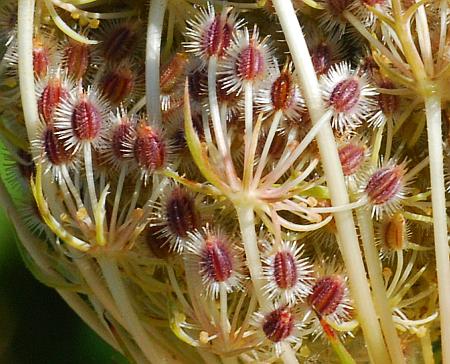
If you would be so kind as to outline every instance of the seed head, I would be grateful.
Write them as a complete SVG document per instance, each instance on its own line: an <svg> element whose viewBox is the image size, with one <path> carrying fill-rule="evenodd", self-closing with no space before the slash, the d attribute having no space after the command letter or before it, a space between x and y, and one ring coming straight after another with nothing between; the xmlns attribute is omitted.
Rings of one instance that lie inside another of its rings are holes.
<svg viewBox="0 0 450 364"><path fill-rule="evenodd" d="M280 305L277 303L272 308L258 312L254 314L253 324L261 330L262 336L262 341L266 341L274 346L276 355L280 356L283 350L282 344L299 344L301 337L301 325L298 319L297 314L292 308L287 305Z"/></svg>
<svg viewBox="0 0 450 364"><path fill-rule="evenodd" d="M104 28L102 34L100 41L101 41L101 55L105 58L107 62L117 63L130 56L135 48L139 38L139 30L140 22L136 21L126 21L124 22L107 24Z"/></svg>
<svg viewBox="0 0 450 364"><path fill-rule="evenodd" d="M70 87L68 83L63 80L58 74L49 78L47 82L43 83L42 90L38 92L38 98L37 102L38 106L38 111L43 120L48 124L53 124L53 116L56 109L62 100L68 99L70 91Z"/></svg>
<svg viewBox="0 0 450 364"><path fill-rule="evenodd" d="M80 43L70 38L62 50L63 56L62 62L67 72L68 76L76 80L82 79L86 74L92 59L90 46L86 44Z"/></svg>
<svg viewBox="0 0 450 364"><path fill-rule="evenodd" d="M367 149L364 144L354 141L350 141L342 145L338 148L338 152L344 175L344 176L348 177L353 175L357 173L361 168L365 161L367 154Z"/></svg>
<svg viewBox="0 0 450 364"><path fill-rule="evenodd" d="M401 212L397 212L391 216L386 216L381 222L379 230L379 238L381 242L384 249L391 252L395 251L399 251L405 249L408 241L408 235L407 222L405 218Z"/></svg>
<svg viewBox="0 0 450 364"><path fill-rule="evenodd" d="M276 309L269 313L264 317L264 321L262 325L263 332L269 340L275 343L278 343L288 338L292 334L294 327L295 322L293 312L286 306L280 308Z"/></svg>
<svg viewBox="0 0 450 364"><path fill-rule="evenodd" d="M344 288L345 290L344 282L341 276L336 275L334 276L325 276L318 279L312 290L312 292L308 298L308 302L314 310L322 316L326 316L335 312L339 304L341 303L344 296Z"/></svg>
<svg viewBox="0 0 450 364"><path fill-rule="evenodd" d="M192 52L201 59L203 63L213 56L220 58L224 56L227 49L230 45L234 32L241 27L243 22L237 20L237 14L231 10L231 8L226 9L221 13L216 14L213 6L209 3L207 8L201 8L199 14L192 20L187 20L188 28L186 32L186 37L190 40L184 44L188 51Z"/></svg>
<svg viewBox="0 0 450 364"><path fill-rule="evenodd" d="M53 55L53 47L50 46L50 40L42 37L37 37L33 39L33 66L34 74L36 78L42 78L47 75L48 69L51 64Z"/></svg>
<svg viewBox="0 0 450 364"><path fill-rule="evenodd" d="M288 119L292 120L301 118L301 114L304 110L304 103L299 86L294 77L292 63L288 62L287 61L280 73L277 65L272 70L268 82L265 82L261 88L256 99L256 103L260 105L261 111L267 112L282 111L284 116Z"/></svg>
<svg viewBox="0 0 450 364"><path fill-rule="evenodd" d="M188 251L192 254L196 256L196 261L204 285L208 293L213 297L217 297L221 287L225 288L228 293L237 288L240 289L240 280L242 279L239 253L234 245L235 243L224 233L213 231L207 226L199 231L188 233L189 239L186 244Z"/></svg>
<svg viewBox="0 0 450 364"><path fill-rule="evenodd" d="M52 175L55 179L60 180L63 178L63 169L67 170L67 171L76 167L76 159L74 149L67 147L52 125L46 125L45 125L44 121L39 132L40 137L32 142L32 148L35 150L36 158L35 162L43 164L45 173L51 171Z"/></svg>
<svg viewBox="0 0 450 364"><path fill-rule="evenodd" d="M108 69L101 78L99 87L104 97L113 105L118 105L129 97L135 85L135 81L136 77L133 70L130 66L128 62L122 62L119 66L115 66Z"/></svg>
<svg viewBox="0 0 450 364"><path fill-rule="evenodd" d="M378 109L370 119L368 122L375 127L379 127L385 123L387 119L393 120L399 108L399 103L400 101L398 96L385 93L381 92L377 97L377 103ZM381 88L390 89L394 89L395 87L393 83L389 81L384 81L378 86Z"/></svg>
<svg viewBox="0 0 450 364"><path fill-rule="evenodd" d="M137 126L136 137L134 143L134 154L135 160L142 171L145 179L153 172L164 167L167 161L168 154L166 142L160 132L148 125L147 125L145 121L141 121Z"/></svg>
<svg viewBox="0 0 450 364"><path fill-rule="evenodd" d="M371 174L364 189L370 203L373 207L372 214L378 218L382 216L384 211L389 215L391 215L399 208L400 200L404 198L406 191L406 182L404 178L406 172L405 163L397 164L394 162L390 162L387 166L380 168Z"/></svg>
<svg viewBox="0 0 450 364"><path fill-rule="evenodd" d="M98 96L98 92L91 87L86 90L74 90L67 99L62 100L55 113L55 127L62 140L65 140L66 147L78 150L81 145L87 143L97 147L101 144L106 119L109 112L109 107L108 103Z"/></svg>
<svg viewBox="0 0 450 364"><path fill-rule="evenodd" d="M310 293L312 278L312 267L306 258L301 258L302 246L298 246L294 243L284 242L276 251L268 255L264 260L265 265L264 270L264 278L268 281L265 288L270 299L281 296L289 303L294 304L297 300L301 300Z"/></svg>
<svg viewBox="0 0 450 364"><path fill-rule="evenodd" d="M273 62L272 51L267 37L260 41L258 28L255 26L251 36L247 28L237 33L233 40L232 46L227 50L227 54L221 66L221 72L224 76L224 87L230 92L240 91L246 82L251 82L254 88L265 78L274 67Z"/></svg>
<svg viewBox="0 0 450 364"><path fill-rule="evenodd" d="M117 170L127 164L127 167L130 167L130 163L134 158L133 149L136 133L136 120L135 116L128 116L126 110L119 108L116 114L111 113L105 128L106 129L104 138L102 138L102 144L100 149L103 156L103 160Z"/></svg>
<svg viewBox="0 0 450 364"><path fill-rule="evenodd" d="M340 60L345 58L345 52L341 42L337 36L326 36L316 31L312 30L311 40L308 43L312 62L315 70L318 76L325 74L329 71L330 68Z"/></svg>
<svg viewBox="0 0 450 364"><path fill-rule="evenodd" d="M202 220L198 203L195 198L195 196L183 187L177 186L169 188L161 202L161 207L156 214L153 225L162 227L159 231L159 235L164 238L170 248L178 252L183 251L189 233L193 233L202 227Z"/></svg>
<svg viewBox="0 0 450 364"><path fill-rule="evenodd" d="M321 82L324 100L333 112L332 123L333 127L341 131L348 129L353 129L366 120L368 116L372 113L375 107L375 102L374 98L377 94L376 90L369 85L368 79L364 74L359 75L357 71L351 69L350 64L343 62L331 68L327 75L321 77Z"/></svg>
<svg viewBox="0 0 450 364"><path fill-rule="evenodd" d="M160 77L160 86L162 94L169 94L180 84L180 80L183 80L186 74L188 66L190 61L189 57L186 53L182 52L177 52L172 58L168 64L162 69Z"/></svg>

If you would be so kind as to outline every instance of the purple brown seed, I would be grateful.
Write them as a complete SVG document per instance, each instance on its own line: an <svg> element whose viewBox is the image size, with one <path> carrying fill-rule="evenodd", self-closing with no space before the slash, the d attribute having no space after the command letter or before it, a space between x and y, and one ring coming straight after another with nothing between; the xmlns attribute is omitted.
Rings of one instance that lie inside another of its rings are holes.
<svg viewBox="0 0 450 364"><path fill-rule="evenodd" d="M272 311L265 316L262 326L263 331L266 337L272 342L277 343L289 337L292 333L295 325L294 326L295 321L294 316L288 307L282 307Z"/></svg>
<svg viewBox="0 0 450 364"><path fill-rule="evenodd" d="M344 297L345 289L344 279L338 275L331 275L319 278L315 284L307 300L310 306L321 316L326 316L334 313Z"/></svg>

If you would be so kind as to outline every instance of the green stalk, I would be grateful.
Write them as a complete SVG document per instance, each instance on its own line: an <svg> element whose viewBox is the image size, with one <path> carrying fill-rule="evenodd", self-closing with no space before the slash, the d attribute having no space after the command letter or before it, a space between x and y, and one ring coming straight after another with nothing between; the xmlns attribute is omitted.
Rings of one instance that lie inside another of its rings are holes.
<svg viewBox="0 0 450 364"><path fill-rule="evenodd" d="M339 239L342 243L340 247L342 256L345 263L351 290L358 316L364 335L370 356L375 363L385 364L390 362L389 357L378 320L368 283L351 210L334 213ZM291 1L279 0L272 0L275 8L302 86L307 106L313 123L317 122L325 112L320 89L317 78L301 28ZM328 184L332 205L337 206L348 204L349 200L333 133L330 124L325 124L318 134L317 140L325 174Z"/></svg>
<svg viewBox="0 0 450 364"><path fill-rule="evenodd" d="M341 341L332 328L323 318L319 318L320 323L327 338L332 348L339 360L341 364L356 364L356 362L347 350Z"/></svg>

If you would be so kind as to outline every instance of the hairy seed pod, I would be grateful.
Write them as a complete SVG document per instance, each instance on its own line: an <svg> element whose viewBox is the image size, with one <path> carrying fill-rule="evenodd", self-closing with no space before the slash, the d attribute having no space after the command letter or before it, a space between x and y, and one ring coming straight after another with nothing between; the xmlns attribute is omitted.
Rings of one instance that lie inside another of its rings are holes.
<svg viewBox="0 0 450 364"><path fill-rule="evenodd" d="M345 291L345 286L343 278L338 275L332 275L319 278L313 288L312 291L307 300L310 306L321 316L326 316L334 313L336 309L343 299Z"/></svg>
<svg viewBox="0 0 450 364"><path fill-rule="evenodd" d="M72 113L71 119L71 123L74 135L78 140L85 141L91 141L95 139L99 136L101 130L102 124L102 120L101 111L88 99L83 97L75 104Z"/></svg>
<svg viewBox="0 0 450 364"><path fill-rule="evenodd" d="M343 171L345 176L349 176L355 174L360 168L364 161L365 157L366 150L364 146L353 143L349 143L342 146L338 149L339 156Z"/></svg>
<svg viewBox="0 0 450 364"><path fill-rule="evenodd" d="M138 39L138 23L124 22L113 27L107 31L104 32L104 37L101 44L103 57L109 62L118 62L129 56L132 53Z"/></svg>
<svg viewBox="0 0 450 364"><path fill-rule="evenodd" d="M51 124L53 121L53 116L56 109L62 100L67 99L69 95L69 91L62 85L61 79L57 78L51 78L46 85L42 91L37 101L38 111L47 125Z"/></svg>
<svg viewBox="0 0 450 364"><path fill-rule="evenodd" d="M293 315L289 308L285 306L274 310L266 315L263 322L262 327L264 333L267 338L274 343L278 343L287 338L292 334L294 327L295 320Z"/></svg>
<svg viewBox="0 0 450 364"><path fill-rule="evenodd" d="M274 263L274 274L276 282L279 287L283 289L287 289L291 288L296 284L298 279L298 275L296 263L295 258L289 251L280 251L275 255L273 265Z"/></svg>
<svg viewBox="0 0 450 364"><path fill-rule="evenodd" d="M381 224L381 239L383 243L384 247L391 251L397 251L401 250L405 248L407 243L407 231L406 220L401 212L394 213L394 215L383 220Z"/></svg>
<svg viewBox="0 0 450 364"><path fill-rule="evenodd" d="M195 203L194 197L183 188L179 187L175 187L171 192L165 204L165 217L168 230L180 238L187 238L188 232L192 232L200 227L201 221L200 216Z"/></svg>
<svg viewBox="0 0 450 364"><path fill-rule="evenodd" d="M337 84L333 90L330 96L329 101L330 105L338 112L345 112L351 110L357 103L359 99L360 95L360 91L359 82L355 79L351 78L342 81Z"/></svg>
<svg viewBox="0 0 450 364"><path fill-rule="evenodd" d="M384 93L380 93L378 96L378 105L385 115L390 116L391 116L398 110L399 106L399 97L395 95L392 95ZM380 86L382 88L391 89L395 88L392 82L386 81L387 82L383 82Z"/></svg>
<svg viewBox="0 0 450 364"><path fill-rule="evenodd" d="M209 236L205 243L205 246L201 254L200 265L201 272L207 276L211 281L218 282L223 282L227 280L231 277L233 270L233 261L228 248L222 240L217 236Z"/></svg>
<svg viewBox="0 0 450 364"><path fill-rule="evenodd" d="M72 39L68 39L68 44L64 47L63 52L63 63L67 71L68 76L76 80L83 78L87 71L91 60L89 45L78 42Z"/></svg>
<svg viewBox="0 0 450 364"><path fill-rule="evenodd" d="M167 158L166 143L158 132L151 127L142 123L137 127L137 135L134 146L134 156L139 166L149 172L153 172L163 167Z"/></svg>
<svg viewBox="0 0 450 364"><path fill-rule="evenodd" d="M167 65L162 69L160 77L160 87L162 93L170 93L176 87L179 82L184 76L186 72L187 67L189 64L189 58L187 54L182 52L177 52L173 57Z"/></svg>
<svg viewBox="0 0 450 364"><path fill-rule="evenodd" d="M47 127L44 132L43 137L43 143L45 154L48 160L52 165L57 166L69 163L73 160L74 155L72 150L69 149L65 146L63 141L58 138L53 127Z"/></svg>
<svg viewBox="0 0 450 364"><path fill-rule="evenodd" d="M365 189L371 203L377 205L385 204L395 197L401 190L402 186L402 179L405 172L402 166L395 165L379 169L373 173L368 182Z"/></svg>
<svg viewBox="0 0 450 364"><path fill-rule="evenodd" d="M132 124L128 122L122 122L116 126L112 134L111 143L111 150L114 157L118 160L125 160L128 156L128 145L131 138L134 133L134 129Z"/></svg>
<svg viewBox="0 0 450 364"><path fill-rule="evenodd" d="M119 68L111 69L105 73L100 81L100 88L104 96L109 100L112 105L118 105L128 97L132 91L135 83L135 77L133 72L130 68L126 67L117 67Z"/></svg>
<svg viewBox="0 0 450 364"><path fill-rule="evenodd" d="M32 49L33 57L33 68L35 77L42 78L46 76L51 62L51 50L42 41L37 38L33 39L33 51Z"/></svg>
<svg viewBox="0 0 450 364"><path fill-rule="evenodd" d="M332 55L331 50L329 46L326 42L322 42L315 47L315 48L311 50L311 59L315 70L318 75L326 74L328 71L332 64Z"/></svg>

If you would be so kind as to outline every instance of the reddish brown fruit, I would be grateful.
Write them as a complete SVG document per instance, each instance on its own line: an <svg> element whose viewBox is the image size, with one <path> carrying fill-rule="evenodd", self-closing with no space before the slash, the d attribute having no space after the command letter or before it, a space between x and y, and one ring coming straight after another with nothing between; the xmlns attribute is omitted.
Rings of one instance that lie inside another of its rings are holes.
<svg viewBox="0 0 450 364"><path fill-rule="evenodd" d="M169 197L166 202L165 211L165 216L168 230L180 238L184 239L188 237L188 233L200 228L201 221L200 216L195 203L194 197L181 187L176 187L171 192Z"/></svg>
<svg viewBox="0 0 450 364"><path fill-rule="evenodd" d="M276 283L279 288L286 289L292 288L297 283L298 279L298 275L296 263L295 258L289 251L280 251L275 255L274 260L274 276Z"/></svg>
<svg viewBox="0 0 450 364"><path fill-rule="evenodd" d="M62 100L67 99L69 95L69 91L64 88L60 79L58 78L51 78L48 82L42 91L37 103L38 103L38 111L47 125L51 124L53 121L53 116L56 109Z"/></svg>
<svg viewBox="0 0 450 364"><path fill-rule="evenodd" d="M221 14L217 14L214 19L210 24L204 31L201 38L201 46L204 51L207 55L209 57L215 56L220 57L224 57L226 49L230 46L232 37L233 30L230 23L228 21L228 17L225 17Z"/></svg>
<svg viewBox="0 0 450 364"><path fill-rule="evenodd" d="M225 282L231 277L233 270L233 260L229 250L225 242L224 242L218 237L210 234L205 241L205 246L201 254L200 265L201 272L205 274L211 282Z"/></svg>
<svg viewBox="0 0 450 364"><path fill-rule="evenodd" d="M112 62L117 62L127 57L132 54L138 39L138 24L126 23L122 23L111 29L106 33L105 31L105 37L102 41L102 54L107 61Z"/></svg>
<svg viewBox="0 0 450 364"><path fill-rule="evenodd" d="M287 338L292 334L294 327L294 317L291 311L286 307L281 307L271 312L265 316L262 327L263 331L268 339L274 343L278 343Z"/></svg>
<svg viewBox="0 0 450 364"><path fill-rule="evenodd" d="M398 212L391 217L386 218L382 223L381 228L381 238L384 245L387 249L394 251L398 251L404 249L406 245L407 239L407 235L406 220L402 213Z"/></svg>
<svg viewBox="0 0 450 364"><path fill-rule="evenodd" d="M394 165L377 170L370 178L365 189L371 203L375 205L380 205L390 201L392 199L399 193L402 187L402 181L405 171L402 166Z"/></svg>
<svg viewBox="0 0 450 364"><path fill-rule="evenodd" d="M157 170L163 167L167 158L167 154L165 141L162 138L153 128L143 123L138 126L137 133L137 137L134 146L134 155L137 162L140 167L150 172Z"/></svg>
<svg viewBox="0 0 450 364"><path fill-rule="evenodd" d="M56 166L66 164L71 162L73 158L73 151L69 149L65 146L63 141L59 139L52 127L49 127L45 129L43 137L43 144L45 152L47 158L51 164Z"/></svg>
<svg viewBox="0 0 450 364"><path fill-rule="evenodd" d="M338 112L347 112L353 108L357 103L360 97L360 90L359 83L355 78L351 78L342 81L337 84L333 90L330 96L329 101L330 105Z"/></svg>
<svg viewBox="0 0 450 364"><path fill-rule="evenodd" d="M44 43L39 40L35 38L33 42L33 68L35 77L39 78L43 78L47 75L49 64L50 66L51 53L50 48L46 47Z"/></svg>
<svg viewBox="0 0 450 364"><path fill-rule="evenodd" d="M64 49L64 65L66 68L68 76L72 77L73 79L78 80L82 78L86 73L90 63L91 59L89 45L80 43L74 40L69 39L68 43Z"/></svg>
<svg viewBox="0 0 450 364"><path fill-rule="evenodd" d="M318 75L326 74L331 66L332 64L332 56L330 47L324 42L322 42L313 49L311 51L311 59L315 70Z"/></svg>
<svg viewBox="0 0 450 364"><path fill-rule="evenodd" d="M335 312L338 306L342 302L345 291L345 286L342 277L337 275L332 275L319 278L312 290L312 291L307 300L309 304L319 315L324 316L332 314Z"/></svg>
<svg viewBox="0 0 450 364"><path fill-rule="evenodd" d="M117 67L119 68L112 69L105 73L100 82L100 87L104 96L109 100L112 105L118 105L128 97L132 91L135 83L135 77L133 72L130 68L126 67Z"/></svg>
<svg viewBox="0 0 450 364"><path fill-rule="evenodd" d="M343 172L345 176L349 176L355 174L360 168L364 161L366 149L362 146L354 143L348 143L348 144L341 146L338 150L340 161L342 166Z"/></svg>
<svg viewBox="0 0 450 364"><path fill-rule="evenodd" d="M83 97L74 107L71 118L71 123L74 135L78 140L87 141L92 141L97 138L100 134L102 123L102 118L101 113L97 106L95 105L88 99Z"/></svg>
<svg viewBox="0 0 450 364"><path fill-rule="evenodd" d="M264 74L265 68L265 60L264 56L261 51L256 45L253 39L248 47L244 48L240 53L236 61L236 72L239 77L244 80L251 81L256 79L260 77Z"/></svg>
<svg viewBox="0 0 450 364"><path fill-rule="evenodd" d="M189 64L189 58L186 53L179 52L175 54L175 55L167 65L163 69L160 76L160 82L161 92L166 94L172 91L175 86L179 83L178 81L183 78L186 72L186 69Z"/></svg>

